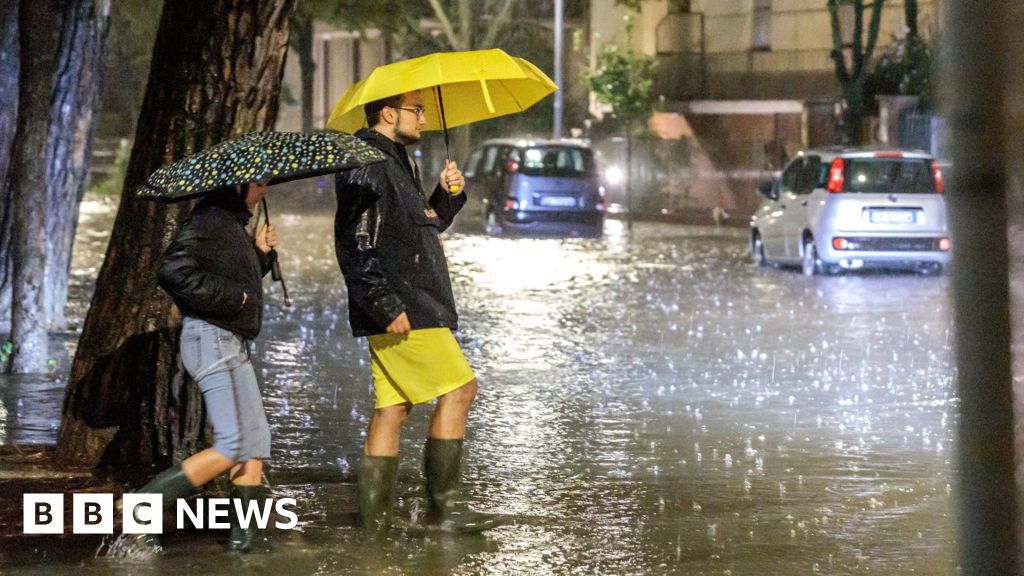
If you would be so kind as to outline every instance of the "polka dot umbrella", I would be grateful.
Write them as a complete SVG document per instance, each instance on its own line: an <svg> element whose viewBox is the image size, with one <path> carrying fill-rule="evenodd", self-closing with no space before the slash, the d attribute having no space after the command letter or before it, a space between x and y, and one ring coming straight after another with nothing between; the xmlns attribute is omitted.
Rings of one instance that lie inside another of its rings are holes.
<svg viewBox="0 0 1024 576"><path fill-rule="evenodd" d="M282 132L251 132L219 143L189 156L163 166L154 172L137 191L137 196L144 199L174 201L188 198L221 188L245 183L265 181L272 184L337 172L384 160L383 153L351 135L334 132L310 133Z"/></svg>
<svg viewBox="0 0 1024 576"><path fill-rule="evenodd" d="M309 133L279 132L251 132L219 143L194 154L163 166L154 172L137 191L137 196L144 199L168 201L182 200L223 188L251 182L267 182L273 184L355 168L386 159L383 153L351 135L337 132ZM285 306L292 305L276 254L274 250L272 278L281 283ZM269 213L265 198L262 204L265 220L269 225Z"/></svg>

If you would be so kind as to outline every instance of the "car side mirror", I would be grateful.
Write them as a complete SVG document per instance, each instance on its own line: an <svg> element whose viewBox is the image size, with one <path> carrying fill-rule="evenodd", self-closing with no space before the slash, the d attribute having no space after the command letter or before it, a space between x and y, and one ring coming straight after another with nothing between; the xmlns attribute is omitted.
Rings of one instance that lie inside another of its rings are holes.
<svg viewBox="0 0 1024 576"><path fill-rule="evenodd" d="M777 180L770 180L761 183L758 187L758 190L760 194L773 201L777 201L779 197L777 185L776 184Z"/></svg>

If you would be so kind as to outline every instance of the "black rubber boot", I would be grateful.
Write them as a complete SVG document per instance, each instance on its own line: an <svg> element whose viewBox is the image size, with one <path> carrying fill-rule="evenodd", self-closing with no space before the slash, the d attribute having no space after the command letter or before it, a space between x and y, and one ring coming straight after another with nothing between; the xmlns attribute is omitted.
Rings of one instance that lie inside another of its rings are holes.
<svg viewBox="0 0 1024 576"><path fill-rule="evenodd" d="M463 449L463 439L446 440L430 438L426 444L424 460L424 472L429 505L423 524L423 529L454 533L478 533L509 522L509 518L504 515L481 513L470 510L457 502L461 460Z"/></svg>
<svg viewBox="0 0 1024 576"><path fill-rule="evenodd" d="M250 514L248 526L244 528L241 525L241 520L236 511L236 498L244 511L248 510L250 505L257 506L262 512L266 499L266 489L261 485L233 485L229 493L231 504L230 525L231 529L228 544L230 550L244 553L263 552L270 552L272 548L265 532L256 525L255 517Z"/></svg>
<svg viewBox="0 0 1024 576"><path fill-rule="evenodd" d="M390 525L393 511L397 478L398 456L374 456L364 455L362 461L358 479L360 519L364 528L375 531L386 529Z"/></svg>
<svg viewBox="0 0 1024 576"><path fill-rule="evenodd" d="M180 465L175 465L156 476L148 483L135 491L135 493L156 494L162 494L163 510L173 510L177 499L190 497L199 490L191 484ZM142 558L159 554L162 550L158 534L135 534L129 535L121 534L104 541L96 556L108 556Z"/></svg>

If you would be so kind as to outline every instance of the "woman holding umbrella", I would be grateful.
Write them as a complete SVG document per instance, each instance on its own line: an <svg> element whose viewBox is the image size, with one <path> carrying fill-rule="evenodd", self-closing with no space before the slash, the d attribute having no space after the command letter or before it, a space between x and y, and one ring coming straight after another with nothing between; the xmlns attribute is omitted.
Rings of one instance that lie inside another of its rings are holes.
<svg viewBox="0 0 1024 576"><path fill-rule="evenodd" d="M258 336L262 321L262 279L272 268L277 235L272 226L264 225L252 239L245 228L268 189L264 181L223 188L206 194L183 223L158 266L158 283L172 298L184 317L180 348L183 365L200 388L214 435L213 446L193 455L160 474L136 492L162 494L165 508L172 508L176 499L189 497L209 481L230 469L232 508L229 548L243 552L270 550L266 540L253 522L243 528L233 510L236 500L247 510L251 502L262 508L265 492L262 483L262 462L270 456L270 432L256 375L250 360L249 341ZM143 535L135 542L153 553L161 550L155 535Z"/></svg>
<svg viewBox="0 0 1024 576"><path fill-rule="evenodd" d="M252 524L243 527L234 511L236 502L246 511L254 504L262 510L266 494L262 482L263 461L270 456L270 434L256 375L250 360L249 342L259 334L262 325L263 277L276 268L276 231L267 223L251 238L246 228L257 205L262 203L265 214L267 185L354 168L385 160L382 154L349 135L276 132L251 132L215 145L157 169L137 193L139 198L170 202L202 196L164 254L157 271L159 285L170 295L184 317L180 349L183 366L199 386L214 433L214 445L167 469L135 492L161 494L165 509L173 506L177 499L188 497L221 473L230 471L232 507L230 549L245 552L270 549L263 533ZM143 535L127 542L115 542L107 552L111 555L132 555L161 550L155 536Z"/></svg>

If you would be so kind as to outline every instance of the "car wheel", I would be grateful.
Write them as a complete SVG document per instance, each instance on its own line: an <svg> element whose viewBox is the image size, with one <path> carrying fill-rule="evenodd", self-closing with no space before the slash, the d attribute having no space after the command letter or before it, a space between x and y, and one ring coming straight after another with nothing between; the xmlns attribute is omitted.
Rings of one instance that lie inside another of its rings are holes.
<svg viewBox="0 0 1024 576"><path fill-rule="evenodd" d="M807 239L805 241L801 266L803 276L813 276L821 273L822 269L817 254L816 246L813 240Z"/></svg>
<svg viewBox="0 0 1024 576"><path fill-rule="evenodd" d="M763 241L761 238L759 233L755 231L752 236L751 245L751 258L753 263L763 267L768 265L768 261L764 249Z"/></svg>
<svg viewBox="0 0 1024 576"><path fill-rule="evenodd" d="M488 210L485 225L485 230L488 235L495 236L500 236L503 232L503 228L496 214L493 210Z"/></svg>

